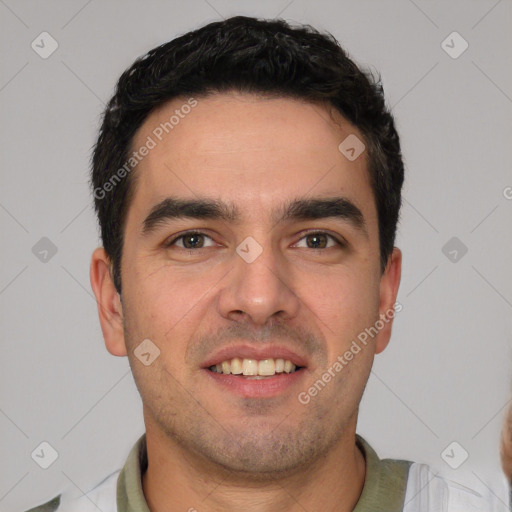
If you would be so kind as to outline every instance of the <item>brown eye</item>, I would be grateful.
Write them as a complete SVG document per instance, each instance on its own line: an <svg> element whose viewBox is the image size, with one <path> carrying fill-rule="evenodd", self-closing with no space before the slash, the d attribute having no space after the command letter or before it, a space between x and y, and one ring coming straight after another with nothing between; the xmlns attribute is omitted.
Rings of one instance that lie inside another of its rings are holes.
<svg viewBox="0 0 512 512"><path fill-rule="evenodd" d="M327 233L321 232L315 232L304 235L301 240L306 240L306 248L311 249L324 249L336 246L344 246L344 244L333 236ZM331 245L328 245L331 240Z"/></svg>
<svg viewBox="0 0 512 512"><path fill-rule="evenodd" d="M170 241L166 246L167 247L175 246L179 248L188 250L199 249L211 246L212 244L208 246L205 243L205 239L209 239L213 241L209 236L203 233L199 232L188 232L177 237Z"/></svg>
<svg viewBox="0 0 512 512"><path fill-rule="evenodd" d="M309 235L305 238L308 240L307 244L309 248L313 248L315 249L320 248L324 248L327 246L328 240L326 235L324 234L311 234L313 235Z"/></svg>

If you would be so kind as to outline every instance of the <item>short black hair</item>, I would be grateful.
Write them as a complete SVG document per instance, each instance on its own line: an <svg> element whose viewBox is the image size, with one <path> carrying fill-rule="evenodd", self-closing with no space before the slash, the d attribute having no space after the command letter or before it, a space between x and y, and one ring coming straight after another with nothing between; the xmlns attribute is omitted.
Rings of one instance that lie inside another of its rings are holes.
<svg viewBox="0 0 512 512"><path fill-rule="evenodd" d="M268 20L236 15L223 21L213 22L156 47L138 59L119 78L115 92L104 111L98 139L93 149L91 181L104 249L110 260L113 278L117 291L121 294L121 263L124 229L128 208L134 193L135 179L128 163L134 135L152 111L173 98L192 95L197 96L233 91L245 93L268 94L330 104L363 135L367 152L369 176L378 214L381 272L385 268L393 249L400 207L404 172L399 139L391 113L386 107L380 78L375 79L371 73L360 69L330 33L321 33L309 25L293 26L281 19Z"/></svg>

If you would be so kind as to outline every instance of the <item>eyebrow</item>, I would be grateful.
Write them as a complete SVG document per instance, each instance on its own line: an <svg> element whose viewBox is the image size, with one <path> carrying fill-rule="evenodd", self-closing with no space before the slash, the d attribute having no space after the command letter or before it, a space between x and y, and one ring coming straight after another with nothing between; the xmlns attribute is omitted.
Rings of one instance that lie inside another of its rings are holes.
<svg viewBox="0 0 512 512"><path fill-rule="evenodd" d="M241 217L240 212L235 205L211 198L186 199L175 197L167 197L153 207L143 222L142 234L147 236L159 226L171 220L178 219L205 219L235 222L239 221ZM297 220L313 220L327 218L334 218L346 221L368 238L367 226L362 212L353 202L343 197L329 197L327 198L298 198L287 202L271 212L271 218L274 224L282 222Z"/></svg>

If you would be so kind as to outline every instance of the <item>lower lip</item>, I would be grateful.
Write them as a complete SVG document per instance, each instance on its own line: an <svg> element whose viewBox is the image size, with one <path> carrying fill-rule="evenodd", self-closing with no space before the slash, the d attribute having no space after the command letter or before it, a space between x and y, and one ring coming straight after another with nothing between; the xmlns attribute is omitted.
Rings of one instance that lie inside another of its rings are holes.
<svg viewBox="0 0 512 512"><path fill-rule="evenodd" d="M286 391L301 379L305 372L304 368L289 374L285 373L279 374L261 379L252 379L230 374L225 374L217 373L206 369L204 370L213 381L236 394L246 398L268 398L276 396Z"/></svg>

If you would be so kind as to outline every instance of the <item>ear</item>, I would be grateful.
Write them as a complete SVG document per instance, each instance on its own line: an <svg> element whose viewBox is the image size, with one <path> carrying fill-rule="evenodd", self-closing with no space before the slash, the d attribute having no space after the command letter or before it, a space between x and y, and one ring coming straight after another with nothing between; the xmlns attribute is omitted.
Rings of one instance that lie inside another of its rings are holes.
<svg viewBox="0 0 512 512"><path fill-rule="evenodd" d="M101 247L95 250L92 255L90 267L90 280L92 288L96 298L99 318L104 339L107 350L112 354L118 356L125 356L127 353L124 336L123 323L123 313L121 300L120 296L115 287L110 270L111 266L111 262L104 249Z"/></svg>
<svg viewBox="0 0 512 512"><path fill-rule="evenodd" d="M390 256L385 270L381 277L380 288L380 300L379 307L380 319L384 322L384 327L380 330L376 337L375 353L377 354L383 351L387 346L390 340L393 320L395 314L394 307L400 283L401 275L402 252L395 247Z"/></svg>

